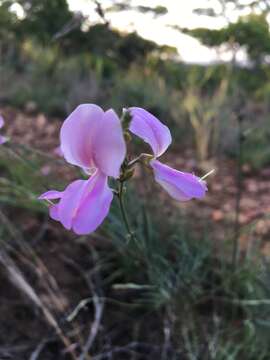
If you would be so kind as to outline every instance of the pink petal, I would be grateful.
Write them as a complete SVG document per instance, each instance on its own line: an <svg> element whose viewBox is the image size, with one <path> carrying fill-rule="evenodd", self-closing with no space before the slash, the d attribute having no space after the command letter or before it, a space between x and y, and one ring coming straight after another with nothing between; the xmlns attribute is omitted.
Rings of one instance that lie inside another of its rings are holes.
<svg viewBox="0 0 270 360"><path fill-rule="evenodd" d="M97 137L97 130L99 129L104 113L102 109L96 105L92 104L82 104L75 109L64 122L60 131L61 149L67 162L85 168L93 167L93 156L92 147L93 139Z"/></svg>
<svg viewBox="0 0 270 360"><path fill-rule="evenodd" d="M109 110L104 113L100 107L92 104L84 104L77 107L69 117L65 121L61 129L60 135L61 143L61 149L65 158L69 163L80 166L85 169L97 168L108 176L118 177L121 165L125 157L126 152L126 148L120 121L118 117L113 110Z"/></svg>
<svg viewBox="0 0 270 360"><path fill-rule="evenodd" d="M67 186L63 193L58 206L58 215L61 222L64 227L69 230L72 228L73 221L76 215L82 199L83 197L84 191L86 188L89 180L76 180Z"/></svg>
<svg viewBox="0 0 270 360"><path fill-rule="evenodd" d="M97 227L102 223L104 219L107 215L109 211L113 196L112 190L108 186L107 181L107 177L101 173L97 173L97 174L91 177L88 183L87 188L85 192L83 201L81 203L73 222L73 228L74 232L81 235L90 233L96 230Z"/></svg>
<svg viewBox="0 0 270 360"><path fill-rule="evenodd" d="M119 177L120 168L125 158L126 154L126 147L123 135L121 124L119 119L115 112L111 108L111 110L106 111L104 115L96 137L93 140L93 144L94 162L97 168L107 175L115 178Z"/></svg>
<svg viewBox="0 0 270 360"><path fill-rule="evenodd" d="M4 136L0 135L0 145L1 145L8 141L8 138ZM0 130L4 125L5 123L3 118L0 114Z"/></svg>
<svg viewBox="0 0 270 360"><path fill-rule="evenodd" d="M39 196L38 199L43 200L49 200L58 199L62 197L63 192L55 191L56 190L51 190L49 191L48 191Z"/></svg>
<svg viewBox="0 0 270 360"><path fill-rule="evenodd" d="M170 131L167 126L163 124L153 115L147 111L141 108L135 107L129 108L132 118L129 130L136 135L141 138L150 145L156 158L159 157L166 151L172 140L171 136Z"/></svg>
<svg viewBox="0 0 270 360"><path fill-rule="evenodd" d="M60 193L56 191L50 191L44 194L39 198L44 199L53 199L61 197L59 203L50 206L50 216L55 220L60 221L65 228L69 230L71 229L79 235L91 233L100 225L108 214L113 196L112 190L108 187L107 178L102 172L98 171L88 180L77 180L68 185L64 192Z"/></svg>
<svg viewBox="0 0 270 360"><path fill-rule="evenodd" d="M4 126L5 122L4 123L4 119L0 114L0 128L2 128Z"/></svg>
<svg viewBox="0 0 270 360"><path fill-rule="evenodd" d="M204 181L192 174L178 171L156 160L151 160L150 164L154 171L155 180L176 200L181 201L187 201L193 198L197 198L199 199L204 197L207 190L207 187Z"/></svg>
<svg viewBox="0 0 270 360"><path fill-rule="evenodd" d="M50 216L53 220L60 221L58 210L58 206L60 205L56 204L55 205L51 205L49 209Z"/></svg>

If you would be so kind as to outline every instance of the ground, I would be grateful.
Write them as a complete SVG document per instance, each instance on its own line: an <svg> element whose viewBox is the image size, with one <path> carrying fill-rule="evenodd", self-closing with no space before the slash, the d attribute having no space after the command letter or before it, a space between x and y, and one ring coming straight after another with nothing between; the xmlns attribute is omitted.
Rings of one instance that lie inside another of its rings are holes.
<svg viewBox="0 0 270 360"><path fill-rule="evenodd" d="M62 229L61 225L49 219L46 213L38 213L34 217L24 210L7 207L1 214L1 221L10 224L21 222L23 232L17 236L16 229L11 230L11 234L14 238L14 246L8 257L0 259L2 265L0 287L1 296L0 303L1 328L0 333L0 359L28 359L33 360L38 358L39 351L44 350L41 359L47 360L61 358L70 358L70 354L77 349L74 344L80 341L79 334L88 334L89 322L93 321L93 302L90 301L88 305L78 316L80 321L68 322L67 318L81 301L88 298L93 292L93 284L89 283L84 275L95 268L95 260L91 251L100 247L110 249L107 239L98 234L92 237L90 246L89 240L78 242L72 234ZM145 181L146 174L143 169L137 169L135 175L136 185L140 195L151 199L151 206L162 206L164 215L170 216L189 217L198 231L204 230L209 225L214 232L215 246L218 251L226 237L233 237L235 218L235 200L238 189L236 183L237 165L233 159L223 158L211 162L217 172L208 178L208 195L203 201L180 204L171 201L158 185ZM26 111L18 111L5 106L0 111L6 123L1 132L10 137L17 147L21 144L33 149L49 160L44 162L41 170L42 178L59 177L67 182L79 175L75 170L67 165L55 150L59 145L59 129L61 125L61 119L47 117L30 109ZM265 214L270 213L270 196L268 190L270 186L270 166L254 173L248 165L244 164L242 169L244 177L241 186L242 196L239 217L241 228L241 249L251 249L255 246L260 247L263 252L268 255L270 247L268 240L270 229L270 219ZM194 152L174 145L162 161L180 170L193 171L200 175L204 175L194 159ZM117 318L110 318L111 311L108 311L106 323L113 333L112 338L122 338L123 345L130 330L127 319L120 312ZM57 323L62 325L70 335L69 340L62 334L58 334L66 346L66 356L63 352L55 335L59 329ZM156 314L145 314L145 318L149 318L148 324L144 324L150 331L155 325ZM109 289L112 293L116 303L123 300L121 292ZM125 293L124 299L128 303L130 294ZM127 315L134 316L136 310L130 310ZM102 345L105 350L110 344ZM113 310L117 313L117 304ZM20 235L23 239L20 243Z"/></svg>

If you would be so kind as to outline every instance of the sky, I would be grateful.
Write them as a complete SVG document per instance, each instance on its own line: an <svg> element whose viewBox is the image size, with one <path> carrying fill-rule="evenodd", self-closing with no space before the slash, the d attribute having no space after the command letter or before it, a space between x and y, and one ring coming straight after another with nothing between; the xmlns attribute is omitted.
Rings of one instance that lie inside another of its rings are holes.
<svg viewBox="0 0 270 360"><path fill-rule="evenodd" d="M106 16L110 19L111 25L124 32L136 30L144 38L152 40L161 45L168 45L176 47L182 60L187 62L196 63L206 63L217 61L229 61L232 55L226 51L217 53L215 49L210 49L205 46L201 45L199 41L172 28L171 25L177 25L181 27L195 28L196 27L205 27L215 29L220 28L226 24L225 19L205 16L193 14L193 10L198 7L203 7L211 4L218 9L218 1L214 0L131 0L133 5L155 6L160 5L166 6L168 10L168 14L155 18L150 14L142 14L135 11L127 11L115 13L107 13ZM80 11L89 17L92 23L100 20L95 11L95 6L92 0L68 0L70 9L74 11ZM239 61L245 61L245 54L239 51L238 58ZM108 0L102 0L101 3L105 5L109 3Z"/></svg>

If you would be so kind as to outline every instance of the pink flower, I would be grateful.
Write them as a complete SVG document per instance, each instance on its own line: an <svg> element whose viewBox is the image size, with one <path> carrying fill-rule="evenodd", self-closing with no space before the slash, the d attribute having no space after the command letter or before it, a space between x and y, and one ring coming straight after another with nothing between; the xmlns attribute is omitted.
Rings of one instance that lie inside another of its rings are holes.
<svg viewBox="0 0 270 360"><path fill-rule="evenodd" d="M50 208L50 216L54 219L61 222L66 229L71 229L78 234L87 234L93 232L103 221L108 214L113 197L113 193L108 184L108 176L118 178L120 174L120 167L124 160L126 153L126 147L123 136L120 120L113 110L109 110L105 112L99 107L93 104L84 104L77 107L63 123L60 133L61 152L68 163L81 167L87 173L92 174L88 180L77 180L68 185L65 190L61 192L52 190L43 194L38 198L49 200L59 199L58 204L52 204Z"/></svg>
<svg viewBox="0 0 270 360"><path fill-rule="evenodd" d="M1 145L8 141L8 138L1 135L0 136L0 145ZM3 118L0 114L0 130L4 125L5 123Z"/></svg>
<svg viewBox="0 0 270 360"><path fill-rule="evenodd" d="M153 170L155 179L173 198L179 201L187 201L193 198L203 198L207 190L207 187L204 181L192 174L178 171L168 166L163 164L156 159L159 157L166 151L172 140L170 130L155 117L152 114L141 108L135 107L129 108L132 118L129 129L132 133L143 139L147 143L149 144L153 151L154 157L149 163Z"/></svg>

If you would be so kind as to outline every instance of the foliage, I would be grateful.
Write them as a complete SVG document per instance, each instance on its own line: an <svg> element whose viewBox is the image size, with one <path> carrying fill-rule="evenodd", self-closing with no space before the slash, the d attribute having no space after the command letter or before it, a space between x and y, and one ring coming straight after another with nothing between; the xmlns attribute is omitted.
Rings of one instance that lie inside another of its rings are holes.
<svg viewBox="0 0 270 360"><path fill-rule="evenodd" d="M115 80L112 90L112 95L111 99L112 103L117 109L121 110L121 104L127 104L124 106L134 106L147 107L150 112L154 113L161 118L168 118L170 115L170 111L173 105L173 102L170 103L170 93L168 88L167 88L163 78L154 73L152 76L147 76L148 69L138 66L134 66L124 78L124 74Z"/></svg>
<svg viewBox="0 0 270 360"><path fill-rule="evenodd" d="M105 8L104 12L117 12L122 11L133 10L141 12L143 14L149 13L154 15L156 17L163 15L165 15L168 11L166 7L161 5L155 6L157 7L153 7L142 5L140 5L136 6L132 5L130 1L117 1L112 3L109 7ZM101 8L101 4L99 1L98 3Z"/></svg>
<svg viewBox="0 0 270 360"><path fill-rule="evenodd" d="M225 77L213 92L208 91L208 95L204 95L204 86L211 76L211 70L210 68L208 74L206 73L204 78L200 80L198 78L196 72L191 73L188 82L183 98L183 106L187 114L192 127L193 128L197 154L199 161L202 162L209 159L209 155L215 153L217 147L220 142L221 114L222 113L221 109L224 104L228 86L228 82ZM200 85L198 86L198 81Z"/></svg>
<svg viewBox="0 0 270 360"><path fill-rule="evenodd" d="M247 12L251 11L256 13L260 13L260 14L268 12L270 8L268 0L249 0L245 1L239 0L217 0L215 7L212 7L206 3L206 6L201 8L197 8L192 11L200 15L205 15L213 17L220 17L225 18L228 22L232 12L238 13L242 11Z"/></svg>
<svg viewBox="0 0 270 360"><path fill-rule="evenodd" d="M65 26L73 20L73 14L69 10L66 0L46 0L41 2L37 0L31 1L27 0L11 1L8 0L9 3L18 3L22 8L24 12L24 18L20 20L18 26L18 30L22 38L28 37L32 37L38 40L41 44L45 45L51 42L54 36Z"/></svg>
<svg viewBox="0 0 270 360"><path fill-rule="evenodd" d="M246 139L244 145L243 157L243 161L244 161L252 166L252 168L256 170L264 168L270 164L270 149L269 142L270 138L269 123L269 119L266 119L265 123L260 126L251 129L247 131Z"/></svg>
<svg viewBox="0 0 270 360"><path fill-rule="evenodd" d="M225 27L219 30L213 30L205 28L199 28L191 30L189 29L183 29L183 32L191 35L199 39L204 44L208 46L215 47L221 46L223 44L227 44L231 47L238 46L246 49L251 61L257 64L261 64L266 55L270 53L270 41L269 26L266 18L266 14L251 14L244 17L240 17L236 23L230 23Z"/></svg>

